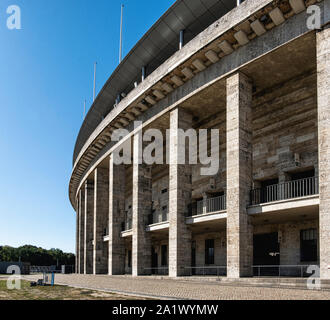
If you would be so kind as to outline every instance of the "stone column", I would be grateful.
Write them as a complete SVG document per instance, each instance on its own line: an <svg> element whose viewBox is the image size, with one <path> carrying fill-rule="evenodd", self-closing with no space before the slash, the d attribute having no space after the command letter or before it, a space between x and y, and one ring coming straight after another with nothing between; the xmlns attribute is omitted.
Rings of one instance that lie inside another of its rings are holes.
<svg viewBox="0 0 330 320"><path fill-rule="evenodd" d="M142 160L143 149L142 136L142 132L138 132L134 137L133 148L133 208L133 232L132 255L132 275L134 276L145 275L151 272L144 268L151 268L151 241L150 234L146 232L146 228L148 221L148 216L151 212L152 208L152 177L151 166L146 165Z"/></svg>
<svg viewBox="0 0 330 320"><path fill-rule="evenodd" d="M93 274L93 229L94 225L93 221L94 215L94 187L92 183L86 182L85 185L85 210L84 215L85 215L84 219L85 223L84 238L84 274Z"/></svg>
<svg viewBox="0 0 330 320"><path fill-rule="evenodd" d="M76 202L76 249L75 254L76 252L75 259L75 273L78 274L79 272L79 197L77 197Z"/></svg>
<svg viewBox="0 0 330 320"><path fill-rule="evenodd" d="M169 220L170 224L169 235L169 277L176 277L190 275L190 270L184 267L191 267L191 232L186 222L186 217L192 202L192 168L189 164L188 150L188 146L183 139L179 139L178 134L178 129L187 130L192 128L192 116L178 108L171 112L170 117L170 140L169 171ZM182 159L185 152L185 163Z"/></svg>
<svg viewBox="0 0 330 320"><path fill-rule="evenodd" d="M330 136L330 53L330 27L317 33L317 69L318 79L317 83L318 89L318 120L319 142L319 176L320 198L319 220L320 222L320 256L321 278L324 279L330 279L330 208Z"/></svg>
<svg viewBox="0 0 330 320"><path fill-rule="evenodd" d="M121 275L125 274L125 240L121 236L121 225L125 220L125 165L115 165L112 153L110 156L110 162L109 195L109 265L108 267L109 275Z"/></svg>
<svg viewBox="0 0 330 320"><path fill-rule="evenodd" d="M80 274L84 274L84 224L85 226L84 219L85 215L84 214L85 208L84 210L85 202L85 194L83 190L80 190L79 193L79 255L78 259L79 261L78 266L79 268L78 273Z"/></svg>
<svg viewBox="0 0 330 320"><path fill-rule="evenodd" d="M108 222L109 206L109 173L107 169L101 168L97 168L94 173L94 236L93 259L93 275L102 274L108 274L108 256L104 253L107 251L106 245L107 245L104 241L104 230L107 226Z"/></svg>
<svg viewBox="0 0 330 320"><path fill-rule="evenodd" d="M247 214L247 207L249 203L249 196L252 185L252 83L243 73L238 73L227 79L227 212L228 216L227 221L227 278L238 278L248 276L252 276L253 272L252 268L253 260L253 230L250 219Z"/></svg>

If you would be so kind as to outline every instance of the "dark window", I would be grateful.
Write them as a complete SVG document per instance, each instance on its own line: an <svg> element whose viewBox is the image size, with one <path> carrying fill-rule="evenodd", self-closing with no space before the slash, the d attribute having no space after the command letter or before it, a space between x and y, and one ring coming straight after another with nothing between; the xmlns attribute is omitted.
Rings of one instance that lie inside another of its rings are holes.
<svg viewBox="0 0 330 320"><path fill-rule="evenodd" d="M192 275L196 275L196 268L195 270L196 264L196 241L192 241L191 252L191 261L192 271Z"/></svg>
<svg viewBox="0 0 330 320"><path fill-rule="evenodd" d="M158 264L158 255L154 247L152 247L151 255L152 259L152 272L153 274L157 274Z"/></svg>
<svg viewBox="0 0 330 320"><path fill-rule="evenodd" d="M166 206L165 205L162 209L162 222L164 222L168 220L168 207Z"/></svg>
<svg viewBox="0 0 330 320"><path fill-rule="evenodd" d="M210 199L220 197L225 195L225 192L216 192L218 193L214 193L210 194L210 198L212 198Z"/></svg>
<svg viewBox="0 0 330 320"><path fill-rule="evenodd" d="M192 256L191 260L192 262L192 267L196 267L196 241L192 241L192 245L191 247L192 251L191 256Z"/></svg>
<svg viewBox="0 0 330 320"><path fill-rule="evenodd" d="M311 178L315 177L315 169L311 170L298 173L291 174L291 178L293 182L294 181L304 179Z"/></svg>
<svg viewBox="0 0 330 320"><path fill-rule="evenodd" d="M166 266L168 265L167 252L167 245L163 245L161 248L161 262L162 266Z"/></svg>
<svg viewBox="0 0 330 320"><path fill-rule="evenodd" d="M168 192L168 189L163 189L162 192L162 194L164 194Z"/></svg>
<svg viewBox="0 0 330 320"><path fill-rule="evenodd" d="M315 170L309 170L311 171L306 171L298 173L292 174L291 173L291 177L293 185L292 197L299 197L308 196L316 193L317 188L313 182L311 178L315 178ZM304 181L301 180L306 180Z"/></svg>
<svg viewBox="0 0 330 320"><path fill-rule="evenodd" d="M214 240L206 240L205 243L205 264L208 265L213 265L214 263L215 250L214 249Z"/></svg>
<svg viewBox="0 0 330 320"><path fill-rule="evenodd" d="M271 186L276 185L279 183L279 179L269 179L271 180L266 180L261 182L261 188L263 188L263 189Z"/></svg>
<svg viewBox="0 0 330 320"><path fill-rule="evenodd" d="M278 200L278 193L275 191L278 190L274 186L279 184L279 179L273 179L269 180L266 180L261 182L261 193L260 195L261 199L261 203L266 203L276 201Z"/></svg>
<svg viewBox="0 0 330 320"><path fill-rule="evenodd" d="M272 233L268 234L260 234L254 235L253 245L254 249L253 251L254 261L254 266L261 266L268 265L275 266L280 265L280 246L278 233Z"/></svg>
<svg viewBox="0 0 330 320"><path fill-rule="evenodd" d="M131 268L132 266L132 252L130 249L128 252L128 268Z"/></svg>
<svg viewBox="0 0 330 320"><path fill-rule="evenodd" d="M301 262L313 262L317 261L317 252L318 248L317 247L317 230L315 229L311 229L309 230L302 230L301 233Z"/></svg>

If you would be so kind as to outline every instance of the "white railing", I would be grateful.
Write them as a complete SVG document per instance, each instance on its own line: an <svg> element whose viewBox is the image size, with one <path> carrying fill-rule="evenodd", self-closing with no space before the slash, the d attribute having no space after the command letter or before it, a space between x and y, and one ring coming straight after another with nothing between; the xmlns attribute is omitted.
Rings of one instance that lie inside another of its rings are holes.
<svg viewBox="0 0 330 320"><path fill-rule="evenodd" d="M209 199L208 199L197 202L197 210L196 214L199 215L217 212L226 210L226 195L218 197Z"/></svg>
<svg viewBox="0 0 330 320"><path fill-rule="evenodd" d="M256 205L266 203L303 197L315 195L319 194L319 181L318 177L309 178L297 180L269 186L264 188L255 189L251 191L251 205Z"/></svg>
<svg viewBox="0 0 330 320"><path fill-rule="evenodd" d="M168 222L169 215L168 211L163 211L161 214L157 212L153 213L151 213L148 217L148 224L150 225L159 223Z"/></svg>
<svg viewBox="0 0 330 320"><path fill-rule="evenodd" d="M185 269L190 271L190 275L193 276L212 276L223 277L227 276L227 267L225 266L200 266L198 267L185 267Z"/></svg>
<svg viewBox="0 0 330 320"><path fill-rule="evenodd" d="M310 276L312 275L307 272L310 266L304 265L262 265L258 266L253 266L253 273L255 277L276 277L280 278L282 277L286 277L305 278Z"/></svg>

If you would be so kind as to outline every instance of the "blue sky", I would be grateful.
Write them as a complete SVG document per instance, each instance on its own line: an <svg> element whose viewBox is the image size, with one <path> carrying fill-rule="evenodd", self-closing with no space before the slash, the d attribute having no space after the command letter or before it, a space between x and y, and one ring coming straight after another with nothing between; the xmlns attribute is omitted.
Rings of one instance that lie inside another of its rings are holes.
<svg viewBox="0 0 330 320"><path fill-rule="evenodd" d="M1 170L0 195L0 245L16 246L30 244L48 248L59 248L68 252L75 252L75 214L68 199L68 183L72 168L72 157L74 145L83 117L83 102L86 98L88 107L91 105L93 89L93 62L98 61L97 78L97 93L118 64L120 9L121 2L125 4L124 28L124 53L125 55L152 25L175 1L171 0L153 1L149 0L0 0L0 166ZM7 7L15 4L21 8L22 30L8 30L6 26L7 14Z"/></svg>

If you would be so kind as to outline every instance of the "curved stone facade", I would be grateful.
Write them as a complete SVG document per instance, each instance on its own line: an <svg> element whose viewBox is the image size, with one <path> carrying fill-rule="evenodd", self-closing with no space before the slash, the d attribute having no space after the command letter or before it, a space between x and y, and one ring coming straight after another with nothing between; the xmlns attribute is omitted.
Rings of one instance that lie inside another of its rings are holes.
<svg viewBox="0 0 330 320"><path fill-rule="evenodd" d="M215 275L233 278L263 275L306 276L308 265L319 265L322 278L330 278L329 221L327 210L329 199L329 174L327 158L330 142L327 125L329 116L329 32L326 12L328 1L278 0L247 0L236 7L236 0L222 1L206 9L212 16L202 15L197 5L184 10L184 1L177 1L136 46L111 77L92 106L79 134L74 154L74 164L69 190L70 200L77 213L77 273L118 275L123 274L141 275L162 274L173 277L191 275ZM126 81L127 76L120 77L120 86L110 85L128 66L130 59L142 52L144 39L155 36L157 30L161 32L163 24L176 24L173 15L177 15L186 36L184 46L180 45L177 31L177 52L163 51L160 65L155 65L153 56L135 69L140 70L150 64L152 72L131 88L134 77ZM320 8L322 29L310 30L307 23L309 16L307 8L313 4ZM150 163L144 160L145 152L152 145L161 152L150 153L160 161ZM216 155L216 171L206 170L214 149ZM190 14L195 10L202 22L196 27ZM180 138L182 133L197 132L189 140ZM151 129L157 129L161 139L156 141ZM125 157L125 163L118 163L118 158Z"/></svg>

